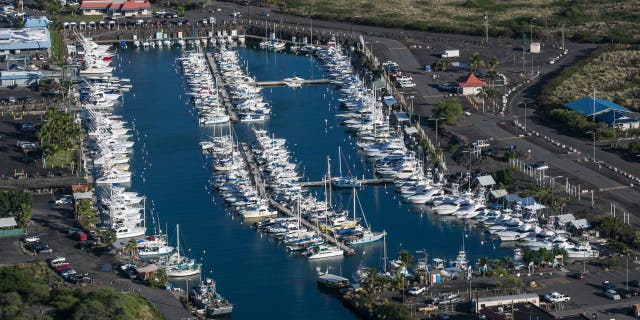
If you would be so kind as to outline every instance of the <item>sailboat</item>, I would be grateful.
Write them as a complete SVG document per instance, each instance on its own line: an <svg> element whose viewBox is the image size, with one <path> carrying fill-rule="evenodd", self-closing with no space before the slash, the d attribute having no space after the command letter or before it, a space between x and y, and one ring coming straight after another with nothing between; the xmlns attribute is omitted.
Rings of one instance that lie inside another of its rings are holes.
<svg viewBox="0 0 640 320"><path fill-rule="evenodd" d="M179 224L176 227L177 240L176 241L176 252L168 258L168 264L166 268L166 273L168 277L185 277L200 274L201 270L201 264L195 262L195 260L185 257L181 256L180 252Z"/></svg>
<svg viewBox="0 0 640 320"><path fill-rule="evenodd" d="M361 182L351 176L351 173L348 164L342 155L340 146L338 147L339 155L339 177L331 177L331 182L334 187L341 188L356 188L361 187ZM347 171L349 175L346 177L342 175L342 165L341 165L343 158L347 166Z"/></svg>
<svg viewBox="0 0 640 320"><path fill-rule="evenodd" d="M361 210L363 218L365 224L365 228L362 232L361 236L354 240L350 241L349 245L360 245L375 242L380 240L386 236L386 231L380 232L373 232L368 224L366 217L363 210ZM356 189L354 187L353 192L354 201L353 199L354 221L355 219L356 206L357 194Z"/></svg>

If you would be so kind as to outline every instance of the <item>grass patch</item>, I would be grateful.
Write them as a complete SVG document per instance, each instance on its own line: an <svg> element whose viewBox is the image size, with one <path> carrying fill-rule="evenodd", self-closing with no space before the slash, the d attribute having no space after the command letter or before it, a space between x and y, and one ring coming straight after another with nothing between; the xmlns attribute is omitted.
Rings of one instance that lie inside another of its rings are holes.
<svg viewBox="0 0 640 320"><path fill-rule="evenodd" d="M78 22L76 23L83 22L92 22L90 21L98 22L103 20L103 17L99 15L92 15L70 14L61 14L63 15L59 15L58 19L62 22Z"/></svg>
<svg viewBox="0 0 640 320"><path fill-rule="evenodd" d="M485 12L489 15L489 31L492 36L518 36L523 32L529 33L529 22L534 16L533 31L535 38L545 37L560 41L561 29L564 24L566 37L581 41L609 43L640 43L640 34L634 31L640 29L640 13L637 9L640 4L640 0L626 1L543 0L461 0L439 1L411 0L307 0L276 0L282 10L295 15L343 21L357 21L361 23L391 27L403 26L407 28L429 31L475 34L484 34L484 23L477 23L484 20Z"/></svg>
<svg viewBox="0 0 640 320"><path fill-rule="evenodd" d="M50 155L45 156L46 164L46 168L60 168L69 167L74 159L74 150L62 150Z"/></svg>
<svg viewBox="0 0 640 320"><path fill-rule="evenodd" d="M61 30L54 29L50 29L51 40L51 44L52 60L53 64L58 65L63 65L64 61L63 40Z"/></svg>

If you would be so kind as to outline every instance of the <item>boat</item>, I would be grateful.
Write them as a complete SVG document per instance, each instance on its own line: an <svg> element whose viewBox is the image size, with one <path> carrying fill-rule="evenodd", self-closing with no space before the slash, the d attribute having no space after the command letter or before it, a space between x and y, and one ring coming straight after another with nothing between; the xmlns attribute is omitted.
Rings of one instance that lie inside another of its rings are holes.
<svg viewBox="0 0 640 320"><path fill-rule="evenodd" d="M204 309L204 312L207 317L217 317L230 315L233 310L233 305L228 300L224 298L217 292L216 283L212 278L205 278L205 280L200 282L198 285L194 286L189 294L189 296L197 308Z"/></svg>
<svg viewBox="0 0 640 320"><path fill-rule="evenodd" d="M599 253L596 249L592 248L588 242L582 242L573 247L568 248L566 249L568 257L571 258L590 259L599 257Z"/></svg>
<svg viewBox="0 0 640 320"><path fill-rule="evenodd" d="M247 208L240 213L245 219L249 219L264 218L270 217L277 216L277 211L275 210L270 210L268 206L266 203L262 203L255 207Z"/></svg>
<svg viewBox="0 0 640 320"><path fill-rule="evenodd" d="M345 252L341 249L330 245L320 245L314 246L309 248L305 253L305 254L309 260L313 260L317 259L337 257L343 257Z"/></svg>
<svg viewBox="0 0 640 320"><path fill-rule="evenodd" d="M166 273L168 277L184 277L193 276L201 273L201 264L195 263L195 261L186 257L180 256L180 243L179 225L176 226L176 252L166 260L168 264L166 268Z"/></svg>
<svg viewBox="0 0 640 320"><path fill-rule="evenodd" d="M339 176L335 177L331 177L331 182L332 186L339 188L357 188L361 187L361 182L356 179L357 178L352 177L348 162L347 162L341 152L341 148L338 146L339 156ZM347 169L348 176L343 176L342 171L342 160L344 160L346 165Z"/></svg>
<svg viewBox="0 0 640 320"><path fill-rule="evenodd" d="M333 274L327 273L320 273L317 279L317 283L322 286L332 289L340 289L345 288L350 286L350 282L347 278Z"/></svg>
<svg viewBox="0 0 640 320"><path fill-rule="evenodd" d="M305 80L305 79L295 76L291 78L287 78L283 79L283 83L288 87L290 87L295 88L300 87L304 84Z"/></svg>
<svg viewBox="0 0 640 320"><path fill-rule="evenodd" d="M370 227L366 218L364 211L361 206L361 211L365 225L365 227L361 234L356 239L349 241L349 245L359 245L366 244L379 241L386 236L386 231L378 232L373 232ZM357 197L357 193L355 188L353 188L353 207L354 213L353 220L356 221L355 213L356 211L356 207Z"/></svg>

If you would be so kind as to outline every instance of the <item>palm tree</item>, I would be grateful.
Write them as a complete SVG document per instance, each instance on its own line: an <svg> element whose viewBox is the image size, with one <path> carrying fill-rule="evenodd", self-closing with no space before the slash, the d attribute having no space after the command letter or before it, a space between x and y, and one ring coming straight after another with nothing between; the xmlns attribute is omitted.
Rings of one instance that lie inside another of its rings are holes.
<svg viewBox="0 0 640 320"><path fill-rule="evenodd" d="M398 258L402 263L403 266L407 267L411 265L414 259L413 256L411 256L407 250L403 250L398 253Z"/></svg>
<svg viewBox="0 0 640 320"><path fill-rule="evenodd" d="M138 254L137 248L137 244L135 240L136 239L130 239L126 245L123 249L126 253L133 256L133 258L137 258L137 252Z"/></svg>
<svg viewBox="0 0 640 320"><path fill-rule="evenodd" d="M506 267L507 269L511 267L513 263L512 262L511 258L508 256L504 256L502 259L502 263L505 269Z"/></svg>
<svg viewBox="0 0 640 320"><path fill-rule="evenodd" d="M371 293L372 293L374 289L376 284L377 278L376 272L377 272L375 268L369 268L368 273L366 278L367 288L370 294Z"/></svg>
<svg viewBox="0 0 640 320"><path fill-rule="evenodd" d="M500 63L499 59L494 55L489 61L488 64L489 69L490 73L494 73L495 71L495 70Z"/></svg>
<svg viewBox="0 0 640 320"><path fill-rule="evenodd" d="M447 68L448 63L447 62L447 61L443 59L439 59L436 64L436 70L440 69L443 72L445 72Z"/></svg>
<svg viewBox="0 0 640 320"><path fill-rule="evenodd" d="M470 67L472 72L474 72L476 71L478 67L485 66L485 62L484 61L480 56L479 52L475 51L470 60Z"/></svg>
<svg viewBox="0 0 640 320"><path fill-rule="evenodd" d="M478 268L482 270L482 274L485 275L487 270L486 269L489 264L489 258L485 256L479 258L476 264Z"/></svg>
<svg viewBox="0 0 640 320"><path fill-rule="evenodd" d="M483 113L485 110L485 99L487 98L488 94L488 93L485 87L481 87L476 95L476 96L481 98L482 99L482 103Z"/></svg>

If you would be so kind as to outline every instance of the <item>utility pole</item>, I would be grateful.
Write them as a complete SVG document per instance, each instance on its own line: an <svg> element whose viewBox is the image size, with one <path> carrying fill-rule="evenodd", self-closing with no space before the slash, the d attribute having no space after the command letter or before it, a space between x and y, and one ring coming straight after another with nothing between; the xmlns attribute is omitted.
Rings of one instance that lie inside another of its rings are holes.
<svg viewBox="0 0 640 320"><path fill-rule="evenodd" d="M563 52L565 50L565 46L564 41L565 37L564 28L565 24L563 22L561 29L561 43Z"/></svg>
<svg viewBox="0 0 640 320"><path fill-rule="evenodd" d="M487 47L489 43L488 38L488 14L485 10L485 17L484 15L485 25L485 45L487 45Z"/></svg>

